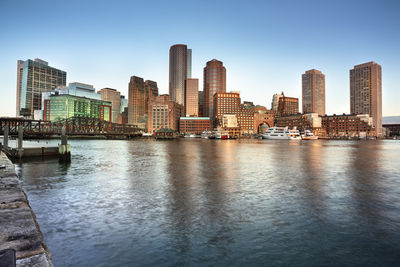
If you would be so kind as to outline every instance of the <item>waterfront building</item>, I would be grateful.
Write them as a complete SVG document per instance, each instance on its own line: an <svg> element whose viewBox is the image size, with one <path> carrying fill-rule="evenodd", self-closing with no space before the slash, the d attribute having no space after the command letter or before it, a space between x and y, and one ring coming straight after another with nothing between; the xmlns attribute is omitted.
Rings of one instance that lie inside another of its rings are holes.
<svg viewBox="0 0 400 267"><path fill-rule="evenodd" d="M203 115L203 111L204 95L204 91L198 91L198 111L199 117L202 117Z"/></svg>
<svg viewBox="0 0 400 267"><path fill-rule="evenodd" d="M199 106L198 104L199 102L198 97L199 93L198 92L198 88L199 80L197 79L187 79L186 82L186 90L185 103L186 117L195 117L199 116L198 111Z"/></svg>
<svg viewBox="0 0 400 267"><path fill-rule="evenodd" d="M242 134L251 134L259 132L261 126L265 124L269 126L273 126L273 121L275 116L272 111L268 111L265 107L259 106L254 106L241 104L240 92L230 92L226 93L216 93L214 96L214 105L215 115L212 119L213 124L214 128L223 127L223 115L235 115L237 119L237 123L240 130Z"/></svg>
<svg viewBox="0 0 400 267"><path fill-rule="evenodd" d="M387 133L386 136L393 136L395 135L400 136L400 125L399 123L395 124L391 123L393 124L383 124L383 128L387 129Z"/></svg>
<svg viewBox="0 0 400 267"><path fill-rule="evenodd" d="M372 117L374 126L378 137L382 137L382 69L380 65L375 62L366 63L354 66L354 68L350 70L350 114L368 114Z"/></svg>
<svg viewBox="0 0 400 267"><path fill-rule="evenodd" d="M120 96L121 98L120 92L115 89L109 88L104 88L100 90L97 93L101 95L101 99L105 101L108 101L112 103L112 112L111 121L113 122L117 122L118 116L120 113Z"/></svg>
<svg viewBox="0 0 400 267"><path fill-rule="evenodd" d="M176 102L179 104L184 105L185 101L185 80L191 77L191 59L192 53L191 49L187 49L187 45L181 44L177 44L170 47L169 56L169 93L171 100Z"/></svg>
<svg viewBox="0 0 400 267"><path fill-rule="evenodd" d="M73 117L85 117L101 119L107 121L111 121L112 107L111 102L72 95L64 94L54 94L44 101L44 109L43 114L44 120L53 122L62 120Z"/></svg>
<svg viewBox="0 0 400 267"><path fill-rule="evenodd" d="M214 111L213 98L215 93L222 93L226 92L226 70L224 66L223 67L223 62L214 59L206 63L204 70L204 83L203 87L204 95L203 112L203 116L210 117L210 118L215 117Z"/></svg>
<svg viewBox="0 0 400 267"><path fill-rule="evenodd" d="M180 117L183 117L185 113L184 106L177 103L169 98L169 95L160 95L162 96L157 96L154 100L150 102L149 107L149 111L147 125L148 132L153 133L160 129L164 128L168 128L178 132L179 126Z"/></svg>
<svg viewBox="0 0 400 267"><path fill-rule="evenodd" d="M157 83L153 81L148 80L144 81L142 77L132 76L130 80L129 86L128 99L128 123L137 125L142 128L146 128L147 124L149 110L148 109L148 105L158 94L158 90Z"/></svg>
<svg viewBox="0 0 400 267"><path fill-rule="evenodd" d="M279 99L278 107L278 111L280 115L280 116L284 116L288 115L295 114L299 113L298 100L298 98L288 97L284 96L283 92L282 95Z"/></svg>
<svg viewBox="0 0 400 267"><path fill-rule="evenodd" d="M320 71L315 69L311 69L302 74L302 107L303 113L317 113L322 116L326 115L325 114L325 75Z"/></svg>
<svg viewBox="0 0 400 267"><path fill-rule="evenodd" d="M66 86L66 72L49 66L47 62L36 58L33 60L28 59L27 61L18 60L17 65L17 111L16 116L23 116L29 118L33 118L34 110L40 110L42 107L42 92L52 92L57 86Z"/></svg>
<svg viewBox="0 0 400 267"><path fill-rule="evenodd" d="M271 105L271 110L276 111L278 111L279 102L279 98L283 96L284 95L283 92L280 94L275 94L273 95L273 99Z"/></svg>
<svg viewBox="0 0 400 267"><path fill-rule="evenodd" d="M286 116L277 117L275 126L280 127L287 127L292 130L295 126L298 130L303 131L308 130L312 131L315 135L321 135L322 120L318 113L309 113L305 114L297 114Z"/></svg>
<svg viewBox="0 0 400 267"><path fill-rule="evenodd" d="M238 127L238 121L236 115L232 114L223 114L222 117L222 126L223 128L227 128Z"/></svg>
<svg viewBox="0 0 400 267"><path fill-rule="evenodd" d="M322 129L327 137L360 137L375 136L375 129L373 125L373 118L368 115L370 114L349 114L337 115L335 114L330 116L322 116Z"/></svg>
<svg viewBox="0 0 400 267"><path fill-rule="evenodd" d="M65 86L60 86L54 89L54 91L58 94L64 94L78 96L93 99L101 100L101 95L97 93L96 94L96 90L93 85L77 82L72 82L74 83L69 83L67 87Z"/></svg>
<svg viewBox="0 0 400 267"><path fill-rule="evenodd" d="M204 131L209 131L212 129L209 117L182 117L180 118L179 127L179 132L186 134L195 134L199 135L200 134Z"/></svg>

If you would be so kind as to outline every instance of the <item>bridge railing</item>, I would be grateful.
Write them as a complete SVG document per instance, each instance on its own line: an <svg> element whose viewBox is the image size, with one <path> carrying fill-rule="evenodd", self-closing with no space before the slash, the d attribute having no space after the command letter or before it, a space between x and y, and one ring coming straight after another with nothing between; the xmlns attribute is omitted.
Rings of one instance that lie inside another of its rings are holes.
<svg viewBox="0 0 400 267"><path fill-rule="evenodd" d="M73 117L55 122L50 122L34 120L28 120L17 118L0 118L0 135L4 133L4 127L9 126L9 135L17 135L19 126L23 126L24 134L35 135L57 135L61 134L61 129L65 126L67 135L137 135L144 131L135 125L119 124L106 121L100 119L84 117Z"/></svg>

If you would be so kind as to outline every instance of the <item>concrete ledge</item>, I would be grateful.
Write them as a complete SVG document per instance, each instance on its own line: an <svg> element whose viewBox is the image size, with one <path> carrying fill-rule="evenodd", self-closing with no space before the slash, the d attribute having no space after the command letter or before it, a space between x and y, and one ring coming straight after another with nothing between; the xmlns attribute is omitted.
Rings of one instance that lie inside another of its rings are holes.
<svg viewBox="0 0 400 267"><path fill-rule="evenodd" d="M15 171L14 165L11 162L4 154L0 152L0 165L5 166L5 169L0 169L0 250L11 248L16 250L17 266L53 266L51 260L51 255L43 240L43 235L38 224L34 213L29 205L26 195L22 189L20 181Z"/></svg>

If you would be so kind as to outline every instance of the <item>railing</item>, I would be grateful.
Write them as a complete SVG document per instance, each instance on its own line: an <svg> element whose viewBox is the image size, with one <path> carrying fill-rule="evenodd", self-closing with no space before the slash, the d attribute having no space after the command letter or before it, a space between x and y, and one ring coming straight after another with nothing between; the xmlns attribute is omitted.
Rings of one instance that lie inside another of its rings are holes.
<svg viewBox="0 0 400 267"><path fill-rule="evenodd" d="M22 126L25 135L37 136L60 135L62 127L66 127L66 135L115 135L132 136L141 134L144 130L139 128L135 125L119 124L106 121L100 119L84 117L72 117L67 119L55 122L50 122L34 120L27 120L19 118L0 118L0 135L4 134L5 127L8 126L10 135L17 135L19 126Z"/></svg>

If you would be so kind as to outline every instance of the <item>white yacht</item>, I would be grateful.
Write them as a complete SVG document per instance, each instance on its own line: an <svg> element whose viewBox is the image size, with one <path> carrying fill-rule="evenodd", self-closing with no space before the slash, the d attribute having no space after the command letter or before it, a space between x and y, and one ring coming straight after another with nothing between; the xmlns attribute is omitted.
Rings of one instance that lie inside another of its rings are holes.
<svg viewBox="0 0 400 267"><path fill-rule="evenodd" d="M210 136L212 136L212 132L210 131L205 130L205 131L202 132L201 137L201 138L208 139L209 139Z"/></svg>
<svg viewBox="0 0 400 267"><path fill-rule="evenodd" d="M288 127L272 127L267 130L265 134L262 134L262 137L266 139L272 139L291 140L301 140L301 137L299 132L296 128L295 126L293 130L289 130Z"/></svg>
<svg viewBox="0 0 400 267"><path fill-rule="evenodd" d="M317 140L318 138L318 136L315 136L310 130L306 130L304 133L304 134L301 135L302 140Z"/></svg>

